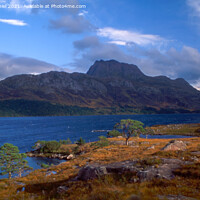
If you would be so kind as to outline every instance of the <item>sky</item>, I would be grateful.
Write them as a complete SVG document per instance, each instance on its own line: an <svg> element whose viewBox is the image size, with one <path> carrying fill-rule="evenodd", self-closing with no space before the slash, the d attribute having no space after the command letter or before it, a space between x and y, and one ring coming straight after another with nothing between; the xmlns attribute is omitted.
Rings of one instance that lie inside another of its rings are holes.
<svg viewBox="0 0 200 200"><path fill-rule="evenodd" d="M115 0L111 1L105 0L0 0L0 80L13 75L26 73L38 74L54 70L70 72L81 72L85 73L96 60L107 60L114 59L118 61L137 65L146 75L155 76L164 75L174 79L181 77L185 79L196 88L200 88L200 0Z"/></svg>

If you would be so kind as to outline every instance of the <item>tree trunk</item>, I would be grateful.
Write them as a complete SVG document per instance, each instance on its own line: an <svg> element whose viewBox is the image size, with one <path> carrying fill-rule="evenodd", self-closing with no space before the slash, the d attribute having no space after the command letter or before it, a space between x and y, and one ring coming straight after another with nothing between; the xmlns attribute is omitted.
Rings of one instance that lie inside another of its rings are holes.
<svg viewBox="0 0 200 200"><path fill-rule="evenodd" d="M126 138L126 144L128 147L128 139L130 138Z"/></svg>
<svg viewBox="0 0 200 200"><path fill-rule="evenodd" d="M9 179L11 179L11 172L9 172Z"/></svg>

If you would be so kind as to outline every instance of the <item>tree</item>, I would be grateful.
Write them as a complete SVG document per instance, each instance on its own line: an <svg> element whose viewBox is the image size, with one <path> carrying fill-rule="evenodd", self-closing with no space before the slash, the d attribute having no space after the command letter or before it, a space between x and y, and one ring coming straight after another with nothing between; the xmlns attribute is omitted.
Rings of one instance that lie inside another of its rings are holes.
<svg viewBox="0 0 200 200"><path fill-rule="evenodd" d="M81 136L80 139L75 143L80 146L85 144L85 141Z"/></svg>
<svg viewBox="0 0 200 200"><path fill-rule="evenodd" d="M15 173L19 173L20 177L22 173L22 172L28 170L30 170L30 168L27 164L27 161L23 159L27 156L24 154L20 154L19 151L18 147L13 145L14 144L6 143L4 145L0 147L0 170L2 171L1 174L2 175L8 174L9 179L11 179L12 174Z"/></svg>
<svg viewBox="0 0 200 200"><path fill-rule="evenodd" d="M123 119L119 122L121 123L117 123L114 128L120 130L122 130L122 134L126 139L126 145L128 145L128 141L131 136L139 137L139 134L143 133L145 131L143 125L145 125L141 122L136 120L126 119L127 120Z"/></svg>
<svg viewBox="0 0 200 200"><path fill-rule="evenodd" d="M33 168L29 166L28 165L28 161L24 159L28 156L24 153L22 153L18 155L18 161L17 166L18 170L17 170L20 178L22 176L22 172L23 173L26 171L32 170Z"/></svg>
<svg viewBox="0 0 200 200"><path fill-rule="evenodd" d="M54 141L47 141L44 146L43 148L42 148L44 153L54 153L55 152L56 153L59 149L61 145L59 142L52 140Z"/></svg>
<svg viewBox="0 0 200 200"><path fill-rule="evenodd" d="M117 130L112 130L107 133L107 137L117 137L123 135Z"/></svg>
<svg viewBox="0 0 200 200"><path fill-rule="evenodd" d="M72 143L70 139L69 138L66 140L60 140L59 143L62 144L67 144L65 145L70 144Z"/></svg>
<svg viewBox="0 0 200 200"><path fill-rule="evenodd" d="M146 136L146 140L148 136L149 135L153 135L154 134L154 130L150 127L145 127L145 131L144 133Z"/></svg>

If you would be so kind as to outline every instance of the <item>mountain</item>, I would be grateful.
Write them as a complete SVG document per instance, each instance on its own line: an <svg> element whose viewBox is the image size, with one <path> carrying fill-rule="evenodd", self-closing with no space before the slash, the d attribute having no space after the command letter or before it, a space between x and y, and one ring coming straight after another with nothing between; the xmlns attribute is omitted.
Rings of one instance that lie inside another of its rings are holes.
<svg viewBox="0 0 200 200"><path fill-rule="evenodd" d="M80 73L76 73L56 72L54 71L38 75L19 75L10 77L0 81L0 116L10 116L53 115L68 115L93 114L150 113L163 113L186 112L195 112L200 110L200 92L194 88L187 82L183 79L172 80L164 76L151 77L144 75L136 65L121 63L114 60L106 61L101 60L95 62L90 68L86 74Z"/></svg>
<svg viewBox="0 0 200 200"><path fill-rule="evenodd" d="M87 74L91 76L105 79L106 78L119 78L129 80L136 80L147 77L140 71L140 70L136 65L132 65L124 63L121 63L114 60L106 61L106 62L102 60L100 61L96 61L90 68L87 73Z"/></svg>

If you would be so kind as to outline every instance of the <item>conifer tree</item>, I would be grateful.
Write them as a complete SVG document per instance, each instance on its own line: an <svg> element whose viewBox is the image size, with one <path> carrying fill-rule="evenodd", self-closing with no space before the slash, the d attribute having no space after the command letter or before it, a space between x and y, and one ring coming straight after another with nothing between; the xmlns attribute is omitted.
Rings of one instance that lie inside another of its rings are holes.
<svg viewBox="0 0 200 200"><path fill-rule="evenodd" d="M19 151L18 147L13 145L14 144L6 143L4 145L0 147L0 168L1 172L0 174L3 175L8 174L8 178L11 179L13 173L18 173L20 177L22 173L22 172L32 169L27 165L27 161L23 159L26 158L26 154L20 154Z"/></svg>

